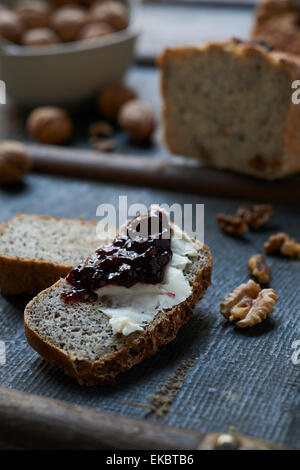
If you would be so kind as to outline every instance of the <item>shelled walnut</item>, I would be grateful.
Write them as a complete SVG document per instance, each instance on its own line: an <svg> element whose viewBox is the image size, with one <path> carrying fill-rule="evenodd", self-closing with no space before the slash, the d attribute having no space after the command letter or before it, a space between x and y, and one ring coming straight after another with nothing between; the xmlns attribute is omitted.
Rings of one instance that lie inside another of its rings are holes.
<svg viewBox="0 0 300 470"><path fill-rule="evenodd" d="M251 256L248 262L248 267L251 274L262 284L268 284L270 281L271 274L271 270L269 266L267 264L263 255L259 254L254 254L256 255Z"/></svg>
<svg viewBox="0 0 300 470"><path fill-rule="evenodd" d="M236 215L242 217L249 224L252 229L256 230L260 228L264 225L271 219L274 214L273 206L269 205L255 205L251 207L243 207L239 208Z"/></svg>
<svg viewBox="0 0 300 470"><path fill-rule="evenodd" d="M38 0L21 0L15 6L14 10L22 21L27 29L42 28L47 27L49 17L51 12L51 8L50 4L46 1Z"/></svg>
<svg viewBox="0 0 300 470"><path fill-rule="evenodd" d="M100 93L98 97L98 107L103 116L110 120L115 120L122 105L131 100L136 98L136 94L134 90L127 86L121 83L112 83L103 88Z"/></svg>
<svg viewBox="0 0 300 470"><path fill-rule="evenodd" d="M262 322L267 316L273 312L275 303L278 299L278 298L274 289L265 289L261 290L261 287L250 279L247 284L242 284L239 286L222 301L220 311L223 316L231 322L236 322L235 325L240 328L250 327Z"/></svg>
<svg viewBox="0 0 300 470"><path fill-rule="evenodd" d="M155 118L153 112L149 106L141 100L135 99L128 102L122 106L119 112L118 117L118 122L121 128L127 131L131 137L134 142L139 143L146 142L150 140L155 129L156 125Z"/></svg>
<svg viewBox="0 0 300 470"><path fill-rule="evenodd" d="M50 144L58 144L69 140L73 132L73 123L69 114L66 110L55 107L40 107L33 110L28 117L27 122L27 131L38 141Z"/></svg>
<svg viewBox="0 0 300 470"><path fill-rule="evenodd" d="M267 254L281 254L288 257L295 258L300 257L300 244L295 239L290 237L287 233L281 232L268 237L270 238L266 241L264 245L264 249Z"/></svg>
<svg viewBox="0 0 300 470"><path fill-rule="evenodd" d="M217 220L221 229L227 233L231 235L241 235L248 231L248 225L246 221L245 221L243 217L223 214L217 214Z"/></svg>
<svg viewBox="0 0 300 470"><path fill-rule="evenodd" d="M89 128L89 136L93 138L96 137L96 138L101 137L107 137L111 136L114 132L114 128L108 122L104 121L99 121L92 123Z"/></svg>
<svg viewBox="0 0 300 470"><path fill-rule="evenodd" d="M31 167L31 161L29 156L25 148L21 143L13 141L2 141L0 144L0 183L17 183L21 181L23 177L23 175L29 171Z"/></svg>

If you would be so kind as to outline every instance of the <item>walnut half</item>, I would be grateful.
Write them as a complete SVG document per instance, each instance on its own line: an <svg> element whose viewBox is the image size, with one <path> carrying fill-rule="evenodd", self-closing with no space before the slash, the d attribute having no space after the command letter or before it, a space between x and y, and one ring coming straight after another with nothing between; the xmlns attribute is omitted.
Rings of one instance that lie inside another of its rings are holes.
<svg viewBox="0 0 300 470"><path fill-rule="evenodd" d="M271 269L266 263L265 259L262 254L256 254L252 256L251 256L248 262L248 267L251 274L262 284L268 284L270 280L271 274Z"/></svg>
<svg viewBox="0 0 300 470"><path fill-rule="evenodd" d="M281 255L295 258L300 257L300 245L295 239L290 237L287 233L281 232L271 236L264 245L264 249L267 254L283 254Z"/></svg>
<svg viewBox="0 0 300 470"><path fill-rule="evenodd" d="M231 322L237 321L236 326L240 328L244 328L250 326L260 323L273 311L275 302L278 300L275 290L271 289L265 289L261 290L260 286L250 279L247 284L242 284L239 286L222 301L220 310L222 315Z"/></svg>

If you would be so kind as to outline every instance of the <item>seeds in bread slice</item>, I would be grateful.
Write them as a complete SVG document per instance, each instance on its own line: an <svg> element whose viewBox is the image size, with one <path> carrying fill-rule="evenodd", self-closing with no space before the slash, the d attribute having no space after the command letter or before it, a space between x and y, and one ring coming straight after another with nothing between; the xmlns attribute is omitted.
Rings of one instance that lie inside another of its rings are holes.
<svg viewBox="0 0 300 470"><path fill-rule="evenodd" d="M185 300L169 309L155 311L152 320L143 322L143 330L134 332L126 336L119 334L114 334L109 321L109 317L102 311L103 303L99 300L92 302L66 303L61 299L61 294L70 291L70 286L65 279L59 281L53 286L42 292L28 304L25 310L25 334L30 345L44 358L51 363L61 365L67 375L74 377L80 384L89 385L102 385L112 382L119 373L127 370L157 352L158 348L175 338L179 329L192 318L192 310L205 293L211 282L212 259L209 249L201 243L195 242L197 253L183 271L184 276L191 286L191 294Z"/></svg>
<svg viewBox="0 0 300 470"><path fill-rule="evenodd" d="M26 214L18 214L14 218L0 226L0 287L3 294L10 295L24 293L35 294L54 284L59 279L65 276L73 267L83 260L102 243L96 236L96 221L85 221L81 219L73 219L57 218L40 215Z"/></svg>

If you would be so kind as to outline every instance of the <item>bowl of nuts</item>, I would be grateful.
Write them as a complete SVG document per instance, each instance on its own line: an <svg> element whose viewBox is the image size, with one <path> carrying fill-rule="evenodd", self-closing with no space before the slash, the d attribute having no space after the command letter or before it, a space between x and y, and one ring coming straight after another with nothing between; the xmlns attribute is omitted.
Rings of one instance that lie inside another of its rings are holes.
<svg viewBox="0 0 300 470"><path fill-rule="evenodd" d="M7 93L18 103L25 106L54 105L75 106L89 99L108 83L117 82L121 80L133 58L135 44L138 33L135 25L134 10L130 0L17 0L0 0L0 79L5 82Z"/></svg>

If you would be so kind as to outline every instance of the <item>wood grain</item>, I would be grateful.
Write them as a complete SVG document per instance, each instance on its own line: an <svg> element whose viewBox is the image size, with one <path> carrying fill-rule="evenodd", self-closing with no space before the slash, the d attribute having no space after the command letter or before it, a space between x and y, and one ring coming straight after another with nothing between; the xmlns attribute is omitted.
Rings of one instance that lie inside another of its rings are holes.
<svg viewBox="0 0 300 470"><path fill-rule="evenodd" d="M176 157L165 159L155 159L151 158L101 153L93 151L52 146L30 144L26 146L33 161L33 171L40 173L55 174L74 177L85 178L143 186L157 187L181 191L226 197L282 202L298 204L300 197L300 178L296 177L271 182L258 179L225 171L221 171L205 167L199 162L193 159Z"/></svg>
<svg viewBox="0 0 300 470"><path fill-rule="evenodd" d="M149 422L111 414L80 406L4 388L0 386L0 441L3 447L8 446L20 446L26 449L71 449L124 450L128 449L141 450L202 450L219 448L222 443L218 434L205 435L200 432L164 426ZM231 446L233 450L240 450L248 448L262 450L275 449L279 447L238 435L232 435Z"/></svg>

